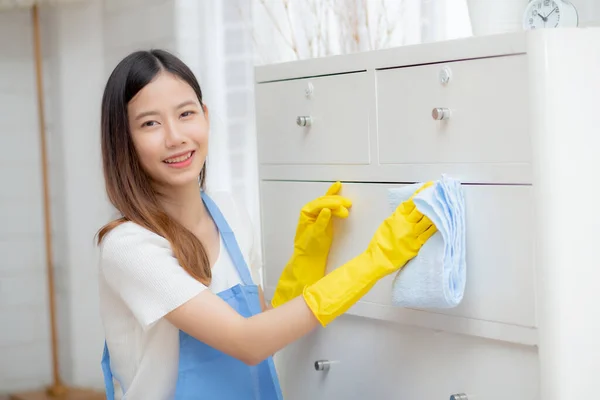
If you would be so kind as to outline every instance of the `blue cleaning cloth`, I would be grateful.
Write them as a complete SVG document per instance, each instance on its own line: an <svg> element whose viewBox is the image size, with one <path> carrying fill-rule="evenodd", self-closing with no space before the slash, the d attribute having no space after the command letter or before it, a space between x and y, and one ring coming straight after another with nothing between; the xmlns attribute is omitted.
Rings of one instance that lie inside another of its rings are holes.
<svg viewBox="0 0 600 400"><path fill-rule="evenodd" d="M392 293L392 304L399 307L444 309L456 307L463 298L466 281L466 253L465 208L464 196L461 183L443 174L440 180L434 181L434 185L422 191L413 199L417 209L432 220L438 230L423 246L416 257L407 263L394 278ZM388 190L388 200L392 211L402 202L408 199L423 183Z"/></svg>

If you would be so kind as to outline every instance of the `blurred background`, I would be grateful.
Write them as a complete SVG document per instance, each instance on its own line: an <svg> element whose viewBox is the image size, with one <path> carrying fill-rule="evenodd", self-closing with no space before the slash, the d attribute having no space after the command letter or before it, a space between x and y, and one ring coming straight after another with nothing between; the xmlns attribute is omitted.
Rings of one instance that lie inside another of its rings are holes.
<svg viewBox="0 0 600 400"><path fill-rule="evenodd" d="M119 59L136 49L165 48L180 56L195 71L212 114L208 182L210 187L231 190L245 201L259 230L254 114L253 70L258 65L451 39L472 35L468 0L77 0L52 1L39 6L45 124L47 143L52 259L55 280L58 356L61 376L68 385L103 388L100 362L103 344L102 327L98 312L97 281L97 251L93 238L98 229L114 215L105 195L101 167L99 137L100 104L103 86ZM53 382L48 280L45 243L43 181L34 50L34 29L30 1L0 0L0 394L43 388Z"/></svg>

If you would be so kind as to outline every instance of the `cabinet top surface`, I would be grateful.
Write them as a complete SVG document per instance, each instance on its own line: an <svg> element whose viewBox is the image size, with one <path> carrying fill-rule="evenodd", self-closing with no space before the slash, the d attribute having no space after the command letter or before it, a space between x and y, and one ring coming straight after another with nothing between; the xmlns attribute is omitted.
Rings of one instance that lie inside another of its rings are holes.
<svg viewBox="0 0 600 400"><path fill-rule="evenodd" d="M600 33L600 29L561 28L483 36L474 36L444 41L401 46L386 49L279 63L259 66L255 67L255 80L257 84L283 80L314 77L334 74L355 72L447 62L527 53L527 48L534 42L548 40L576 40L591 33L594 37Z"/></svg>
<svg viewBox="0 0 600 400"><path fill-rule="evenodd" d="M371 70L432 63L466 59L498 56L523 53L526 51L525 33L518 32L508 34L479 37L470 37L444 41L402 46L378 50L280 63L259 66L255 68L255 83L262 83L280 80Z"/></svg>

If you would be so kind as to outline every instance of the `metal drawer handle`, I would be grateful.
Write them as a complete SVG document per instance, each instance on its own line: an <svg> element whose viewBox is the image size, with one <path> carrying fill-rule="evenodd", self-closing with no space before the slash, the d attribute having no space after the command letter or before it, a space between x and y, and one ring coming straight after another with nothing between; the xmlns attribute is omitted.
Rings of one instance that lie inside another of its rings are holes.
<svg viewBox="0 0 600 400"><path fill-rule="evenodd" d="M451 113L451 111L447 108L434 108L432 111L432 116L434 120L446 120L450 119Z"/></svg>
<svg viewBox="0 0 600 400"><path fill-rule="evenodd" d="M311 126L312 122L312 118L309 116L298 116L296 120L297 125L302 127Z"/></svg>
<svg viewBox="0 0 600 400"><path fill-rule="evenodd" d="M330 369L331 363L330 361L326 360L317 360L316 362L315 360L314 366L315 370L320 371L327 371Z"/></svg>
<svg viewBox="0 0 600 400"><path fill-rule="evenodd" d="M450 400L468 400L468 398L466 394L462 394L463 393L459 394L454 394L450 396Z"/></svg>

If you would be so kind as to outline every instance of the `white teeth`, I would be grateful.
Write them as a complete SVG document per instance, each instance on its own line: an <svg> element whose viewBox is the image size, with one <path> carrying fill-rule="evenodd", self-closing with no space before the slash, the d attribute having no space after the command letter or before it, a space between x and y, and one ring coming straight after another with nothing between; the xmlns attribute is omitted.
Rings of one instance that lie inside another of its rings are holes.
<svg viewBox="0 0 600 400"><path fill-rule="evenodd" d="M164 162L169 163L175 163L182 162L190 158L192 154L192 152L190 152L185 155L179 157L167 159L168 160L164 160Z"/></svg>

